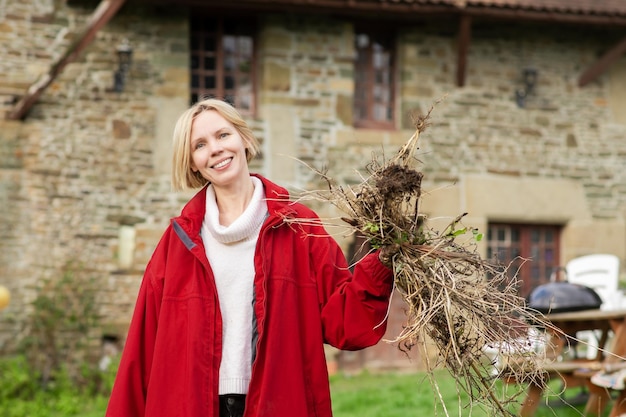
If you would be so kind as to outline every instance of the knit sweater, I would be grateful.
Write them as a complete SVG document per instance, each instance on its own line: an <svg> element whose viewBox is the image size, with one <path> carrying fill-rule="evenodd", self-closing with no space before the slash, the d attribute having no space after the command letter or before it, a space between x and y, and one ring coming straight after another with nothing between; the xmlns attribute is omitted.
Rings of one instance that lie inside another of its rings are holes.
<svg viewBox="0 0 626 417"><path fill-rule="evenodd" d="M207 189L206 211L201 231L201 235L209 262L214 273L223 323L223 354L219 374L219 394L246 394L250 380L252 356L253 291L254 269L254 255L259 232L268 211L262 183L257 177L250 177L254 185L253 196L248 206L240 216L229 226L219 225L219 212L213 187L209 185Z"/></svg>

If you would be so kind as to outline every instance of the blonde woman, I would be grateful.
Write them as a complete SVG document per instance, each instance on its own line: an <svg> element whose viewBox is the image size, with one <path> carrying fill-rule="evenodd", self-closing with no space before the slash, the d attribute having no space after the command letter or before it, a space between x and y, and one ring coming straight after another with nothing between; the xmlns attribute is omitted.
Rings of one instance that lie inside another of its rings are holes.
<svg viewBox="0 0 626 417"><path fill-rule="evenodd" d="M250 174L248 163L259 151L259 143L241 116L229 103L208 98L194 105L179 117L174 133L173 187L179 190L196 187L200 189L167 228L146 269L107 412L107 417L242 417L330 417L332 413L328 376L323 344L327 343L340 349L357 350L376 344L385 332L385 319L392 287L392 272L379 259L379 252L368 255L350 272L340 247L316 221L299 221L319 218L304 205L290 201L286 190L261 176Z"/></svg>

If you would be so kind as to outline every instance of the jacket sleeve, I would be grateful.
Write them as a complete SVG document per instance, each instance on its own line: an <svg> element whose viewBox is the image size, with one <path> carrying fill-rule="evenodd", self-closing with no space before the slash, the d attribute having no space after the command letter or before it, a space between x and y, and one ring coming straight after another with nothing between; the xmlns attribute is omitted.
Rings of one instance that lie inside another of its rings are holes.
<svg viewBox="0 0 626 417"><path fill-rule="evenodd" d="M106 417L143 417L145 413L146 394L149 381L154 349L161 295L162 291L157 287L156 282L152 277L152 269L149 263L142 281L127 337L106 413Z"/></svg>
<svg viewBox="0 0 626 417"><path fill-rule="evenodd" d="M349 270L344 254L331 236L324 238L314 238L313 265L315 265L318 294L321 301L321 314L324 338L326 343L343 350L358 350L374 345L383 337L386 329L388 308L393 285L393 272L379 261L378 252L369 254L356 264L353 274Z"/></svg>

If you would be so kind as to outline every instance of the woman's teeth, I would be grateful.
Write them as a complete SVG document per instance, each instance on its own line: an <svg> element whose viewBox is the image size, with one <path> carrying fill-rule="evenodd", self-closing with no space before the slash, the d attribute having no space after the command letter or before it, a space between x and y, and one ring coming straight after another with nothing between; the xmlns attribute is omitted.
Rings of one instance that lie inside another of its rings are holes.
<svg viewBox="0 0 626 417"><path fill-rule="evenodd" d="M229 159L223 161L213 166L213 168L215 168L217 169L222 167L228 164L232 159L233 158L229 158Z"/></svg>

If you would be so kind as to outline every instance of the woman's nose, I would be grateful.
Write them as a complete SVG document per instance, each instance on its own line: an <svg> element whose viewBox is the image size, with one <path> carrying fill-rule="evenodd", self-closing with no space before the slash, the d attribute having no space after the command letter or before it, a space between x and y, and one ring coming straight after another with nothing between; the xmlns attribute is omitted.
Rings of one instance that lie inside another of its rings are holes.
<svg viewBox="0 0 626 417"><path fill-rule="evenodd" d="M208 144L210 151L211 154L214 155L221 153L223 151L223 147L220 141L215 139L211 139Z"/></svg>

